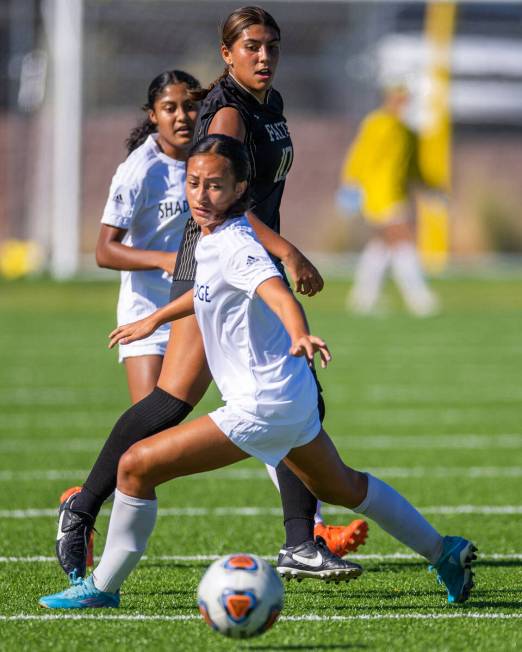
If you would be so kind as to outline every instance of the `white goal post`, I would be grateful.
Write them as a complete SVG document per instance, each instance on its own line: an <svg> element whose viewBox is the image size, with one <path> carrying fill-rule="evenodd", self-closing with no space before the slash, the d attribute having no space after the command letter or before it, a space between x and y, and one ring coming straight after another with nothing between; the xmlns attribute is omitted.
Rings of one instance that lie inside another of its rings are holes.
<svg viewBox="0 0 522 652"><path fill-rule="evenodd" d="M51 272L54 278L61 279L69 278L77 274L79 263L80 198L81 132L82 108L82 66L83 0L53 0L50 8L52 12L52 47L53 87L52 91L53 107L52 197L51 250Z"/></svg>

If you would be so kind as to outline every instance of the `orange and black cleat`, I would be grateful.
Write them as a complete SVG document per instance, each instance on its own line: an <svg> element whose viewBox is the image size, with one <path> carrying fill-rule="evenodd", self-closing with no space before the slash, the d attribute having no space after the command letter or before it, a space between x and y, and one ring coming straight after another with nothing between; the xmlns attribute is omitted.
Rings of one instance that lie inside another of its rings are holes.
<svg viewBox="0 0 522 652"><path fill-rule="evenodd" d="M314 536L323 538L331 552L341 558L350 552L355 552L359 546L364 545L368 534L368 524L362 519L353 520L348 526L326 525L322 522L316 524L314 528Z"/></svg>

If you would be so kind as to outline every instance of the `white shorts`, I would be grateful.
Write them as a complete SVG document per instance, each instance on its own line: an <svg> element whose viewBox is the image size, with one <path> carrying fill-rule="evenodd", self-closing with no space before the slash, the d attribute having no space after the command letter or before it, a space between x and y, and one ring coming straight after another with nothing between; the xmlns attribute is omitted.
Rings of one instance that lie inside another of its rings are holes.
<svg viewBox="0 0 522 652"><path fill-rule="evenodd" d="M150 355L157 355L164 356L168 343L170 328L170 324L167 324L167 329L160 328L151 336L145 339L134 342L124 345L119 345L119 362L122 363L126 358Z"/></svg>
<svg viewBox="0 0 522 652"><path fill-rule="evenodd" d="M306 419L300 422L280 424L261 420L254 416L225 405L208 415L225 435L236 445L245 452L274 467L285 457L291 449L302 446L311 442L319 434L321 427L318 410L314 408Z"/></svg>

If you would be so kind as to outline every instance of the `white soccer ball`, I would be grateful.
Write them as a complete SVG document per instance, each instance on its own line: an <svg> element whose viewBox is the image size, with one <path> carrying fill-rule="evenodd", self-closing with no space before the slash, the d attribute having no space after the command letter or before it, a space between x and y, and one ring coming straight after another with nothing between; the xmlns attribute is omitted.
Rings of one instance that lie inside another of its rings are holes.
<svg viewBox="0 0 522 652"><path fill-rule="evenodd" d="M257 636L268 630L276 621L283 607L284 590L281 580L271 565L261 558L253 554L236 553L218 559L209 566L198 587L198 605L205 622L215 630L226 636L233 638L247 638Z"/></svg>

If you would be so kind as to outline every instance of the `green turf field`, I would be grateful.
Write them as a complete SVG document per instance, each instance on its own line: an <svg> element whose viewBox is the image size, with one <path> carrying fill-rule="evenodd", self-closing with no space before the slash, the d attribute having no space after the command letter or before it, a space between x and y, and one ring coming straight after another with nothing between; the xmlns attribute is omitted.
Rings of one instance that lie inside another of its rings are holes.
<svg viewBox="0 0 522 652"><path fill-rule="evenodd" d="M323 336L332 348L334 362L321 374L328 410L326 425L348 464L374 471L406 494L443 533L463 534L477 542L481 556L476 568L476 588L465 607L447 607L443 590L421 560L372 525L369 540L358 557L367 572L356 582L340 586L308 582L288 584L283 618L265 637L236 644L211 632L196 613L195 596L197 584L212 555L245 550L273 558L283 540L278 496L259 462L251 460L221 472L173 482L160 490L160 518L146 558L124 587L120 611L46 612L36 606L39 595L63 589L65 577L53 559L56 498L65 487L82 481L108 431L128 402L123 371L106 347L106 333L112 328L117 286L111 283L79 283L22 282L0 286L0 650L98 650L129 649L188 650L329 650L366 649L409 650L510 650L522 646L522 382L522 280L491 280L448 280L437 283L446 311L439 317L419 321L404 314L395 295L389 292L386 312L374 319L349 317L343 311L346 284L332 281L321 296L304 301L315 333ZM97 554L101 553L107 515L98 521ZM351 517L345 510L331 509L331 522L343 522ZM197 414L217 404L217 393L212 390Z"/></svg>

